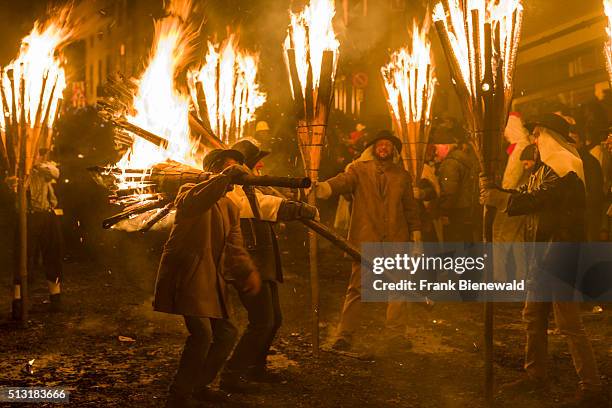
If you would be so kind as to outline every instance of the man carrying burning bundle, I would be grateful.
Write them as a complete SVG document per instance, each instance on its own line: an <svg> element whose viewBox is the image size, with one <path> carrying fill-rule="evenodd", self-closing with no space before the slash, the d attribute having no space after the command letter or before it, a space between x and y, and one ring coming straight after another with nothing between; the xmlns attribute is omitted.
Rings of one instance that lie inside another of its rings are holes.
<svg viewBox="0 0 612 408"><path fill-rule="evenodd" d="M267 371L266 366L267 355L274 338L281 325L282 318L277 284L283 281L280 253L273 225L276 221L287 221L303 219L313 219L317 217L317 209L305 203L287 200L271 188L261 187L235 186L228 196L240 209L240 224L246 247L261 275L262 285L260 292L254 296L249 296L244 293L239 294L241 301L248 313L248 325L229 360L221 380L221 386L225 391L236 392L247 391L246 379L261 382L281 382L279 377ZM248 139L242 139L231 147L239 151L245 156L245 164L253 173L261 166L261 159L268 154Z"/></svg>
<svg viewBox="0 0 612 408"><path fill-rule="evenodd" d="M195 405L194 398L211 401L222 399L223 395L208 388L225 362L233 347L237 336L237 331L229 319L229 308L227 296L227 282L231 283L245 294L254 295L258 293L261 285L259 274L243 245L239 219L239 210L225 194L230 191L235 178L244 175L245 171L241 166L233 165L244 161L242 155L234 150L213 150L204 159L203 170L218 173L227 166L222 173L196 185L185 184L175 199L176 211L175 221L170 236L165 245L158 272L153 306L156 311L183 315L189 334L184 347L178 369L170 388L167 407L182 407Z"/></svg>
<svg viewBox="0 0 612 408"><path fill-rule="evenodd" d="M583 164L570 136L570 124L557 114L546 114L533 124L536 144L540 153L535 172L530 177L528 183L516 191L506 191L495 188L486 177L481 177L481 202L506 213L510 216L528 215L528 240L547 245L544 249L536 250L529 275L530 285L522 317L527 324L527 340L525 362L526 378L503 387L506 392L546 390L547 331L549 315L552 309L558 329L567 338L575 367L580 380L580 389L577 406L604 406L602 386L591 344L585 332L580 315L580 303L575 302L574 297L579 258L579 242L585 242L585 189Z"/></svg>
<svg viewBox="0 0 612 408"><path fill-rule="evenodd" d="M401 141L388 131L381 131L366 144L366 149L372 149L373 159L355 162L344 172L326 181L316 184L315 191L318 198L326 199L333 195L352 194L353 202L349 235L349 241L357 245L366 242L392 242L421 241L421 233L418 207L413 195L413 190L410 175L397 160L402 147ZM351 275L338 328L338 337L333 347L339 350L349 350L352 346L352 337L359 323L361 300L361 263L353 262ZM390 340L408 345L409 341L404 337L403 310L405 304L401 302L389 302L387 309L387 327L390 332Z"/></svg>

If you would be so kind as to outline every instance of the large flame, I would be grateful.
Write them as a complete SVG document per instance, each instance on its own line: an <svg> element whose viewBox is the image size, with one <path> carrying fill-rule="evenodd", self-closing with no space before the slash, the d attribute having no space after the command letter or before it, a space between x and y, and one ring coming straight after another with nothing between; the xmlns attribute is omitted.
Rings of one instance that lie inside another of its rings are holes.
<svg viewBox="0 0 612 408"><path fill-rule="evenodd" d="M606 31L607 37L604 48L604 51L606 59L606 66L609 76L611 84L612 82L612 0L603 0L604 7L604 11L607 18L607 22Z"/></svg>
<svg viewBox="0 0 612 408"><path fill-rule="evenodd" d="M466 13L464 14L461 0L448 0L448 9L446 10L443 2L436 3L433 13L433 21L443 23L458 64L461 78L457 78L465 85L472 96L478 95L482 86L492 86L488 84L482 84L487 69L491 68L494 73L498 70L496 66L486 67L485 45L486 37L485 24L491 24L491 38L495 37L494 33L499 32L499 44L493 44L493 50L498 53L503 64L502 71L504 86L511 86L515 59L522 18L522 5L520 0L502 0L498 1L482 0L467 0ZM498 79L494 75L493 82Z"/></svg>
<svg viewBox="0 0 612 408"><path fill-rule="evenodd" d="M0 116L0 127L4 131L10 118L19 121L22 112L25 108L25 119L28 126L33 128L46 118L48 127L52 127L58 103L66 86L65 73L60 60L56 53L58 47L68 39L70 32L67 28L52 21L44 26L37 22L32 32L22 40L19 56L7 66L3 68L2 79L3 97L0 101L0 108L4 114ZM23 78L24 92L22 97L20 83ZM13 112L13 101L15 110Z"/></svg>
<svg viewBox="0 0 612 408"><path fill-rule="evenodd" d="M191 2L187 0L171 2L168 16L155 22L155 35L149 64L138 82L138 91L133 102L135 114L127 119L132 123L167 140L168 144L167 148L157 146L143 139L137 137L131 147L117 164L120 169L147 169L158 163L170 160L193 166L199 166L195 153L198 141L191 138L189 124L189 96L178 91L175 85L176 73L184 63L190 48L193 33L185 21L191 8Z"/></svg>
<svg viewBox="0 0 612 408"><path fill-rule="evenodd" d="M412 48L405 47L393 53L390 62L381 68L385 88L387 93L389 105L397 122L402 120L406 123L428 121L430 120L435 81L431 50L431 44L428 37L429 27L427 23L420 27L415 19L413 23L412 40Z"/></svg>
<svg viewBox="0 0 612 408"><path fill-rule="evenodd" d="M339 43L336 37L332 24L335 13L334 0L311 0L301 13L296 14L290 13L291 23L284 44L285 51L291 49L295 51L295 59L303 98L307 95L308 72L310 67L312 73L312 89L318 89L321 79L321 66L324 51L332 51L334 55L332 78L335 74L338 60Z"/></svg>
<svg viewBox="0 0 612 408"><path fill-rule="evenodd" d="M208 52L200 69L188 72L188 83L194 104L199 108L207 111L198 113L202 119L205 115L213 132L223 143L230 144L243 137L246 124L254 120L256 110L266 102L266 96L259 88L257 80L258 55L249 53L238 48L236 36L232 34L220 44L208 43ZM201 84L206 103L206 108L199 106L197 87L197 83Z"/></svg>

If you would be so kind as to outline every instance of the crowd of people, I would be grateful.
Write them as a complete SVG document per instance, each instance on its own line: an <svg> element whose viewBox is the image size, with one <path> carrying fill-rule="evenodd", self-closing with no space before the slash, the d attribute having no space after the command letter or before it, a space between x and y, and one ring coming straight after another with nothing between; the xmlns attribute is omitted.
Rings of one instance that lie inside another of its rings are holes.
<svg viewBox="0 0 612 408"><path fill-rule="evenodd" d="M437 120L432 128L422 174L416 182L401 161L402 142L390 130L372 131L360 123L345 141L335 140L334 152L343 147L346 153L334 155L337 171L315 184L309 193L322 200L338 197L333 223L337 231L348 231L348 240L357 246L367 242L476 242L482 239L482 206L497 208L492 237L494 242L580 242L609 240L612 142L605 115L594 101L573 111L562 107L525 122L518 112L511 113L504 134L506 145L499 181L481 173L480 164L470 142L470 135L458 120ZM240 179L246 174L275 173L290 174L277 159L264 167L271 150L291 162L297 160L298 150L277 151L267 123L259 122L253 139L242 139L230 148L211 150L203 160L203 169L214 175L200 184L184 184L176 198L174 220L158 269L153 306L156 311L183 316L189 334L169 394L167 407L197 406L198 401L226 401L227 393L248 392L256 382L278 382L283 379L266 369L266 357L283 320L278 289L284 278L275 225L303 219L319 220L319 209L296 199L294 195L271 188L240 186ZM530 273L535 284L530 287L523 314L527 327L525 378L501 388L507 392L540 390L546 387L546 341L549 313L553 313L558 329L566 335L580 382L579 406L600 406L605 398L591 345L582 325L579 303L559 301L545 302L535 301L545 288L537 285L538 275L517 267L513 273ZM60 308L61 263L54 184L60 175L56 163L40 159L34 170L28 196L29 256L33 263L41 253L53 306ZM361 264L354 261L332 349L344 352L351 350L360 324L361 292ZM390 299L387 306L385 335L392 347L409 348L411 344L405 329L406 302ZM241 337L232 322L228 295L231 286L235 287L248 316L248 324ZM497 250L495 272L507 277L506 266L526 264L524 252ZM20 317L20 283L17 277L14 285L13 318ZM539 259L540 267L559 254L552 250ZM209 387L220 373L220 391ZM564 273L571 276L575 271L567 264Z"/></svg>

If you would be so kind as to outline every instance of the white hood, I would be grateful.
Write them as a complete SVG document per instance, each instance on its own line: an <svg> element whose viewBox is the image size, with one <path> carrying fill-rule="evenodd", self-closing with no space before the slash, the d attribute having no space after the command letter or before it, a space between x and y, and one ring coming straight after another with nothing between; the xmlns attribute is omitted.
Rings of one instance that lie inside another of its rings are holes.
<svg viewBox="0 0 612 408"><path fill-rule="evenodd" d="M539 154L542 162L551 168L562 178L571 172L576 173L581 180L585 183L583 164L575 147L565 140L562 136L551 130L546 128L540 127L540 134L537 141Z"/></svg>
<svg viewBox="0 0 612 408"><path fill-rule="evenodd" d="M502 187L505 189L516 189L521 185L524 180L524 170L520 158L521 154L526 146L530 145L529 133L523 125L522 120L517 115L510 115L508 121L504 134L507 141L515 146L509 157L504 173L502 183Z"/></svg>

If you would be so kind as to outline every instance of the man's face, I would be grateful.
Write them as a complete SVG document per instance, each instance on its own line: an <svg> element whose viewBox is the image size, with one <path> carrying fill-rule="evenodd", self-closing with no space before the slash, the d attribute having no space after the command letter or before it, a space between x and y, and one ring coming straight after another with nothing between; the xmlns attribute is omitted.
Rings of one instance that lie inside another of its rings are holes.
<svg viewBox="0 0 612 408"><path fill-rule="evenodd" d="M225 169L233 165L238 164L239 164L237 161L231 158L226 158L224 164L223 163L222 169Z"/></svg>
<svg viewBox="0 0 612 408"><path fill-rule="evenodd" d="M394 144L390 141L385 139L381 139L375 143L374 148L375 157L382 161L391 160L393 156Z"/></svg>
<svg viewBox="0 0 612 408"><path fill-rule="evenodd" d="M448 155L450 151L451 145L447 144L435 144L435 158L437 162L440 162L444 160Z"/></svg>
<svg viewBox="0 0 612 408"><path fill-rule="evenodd" d="M256 174L260 174L264 167L264 165L263 161L259 160L255 165L253 169Z"/></svg>

